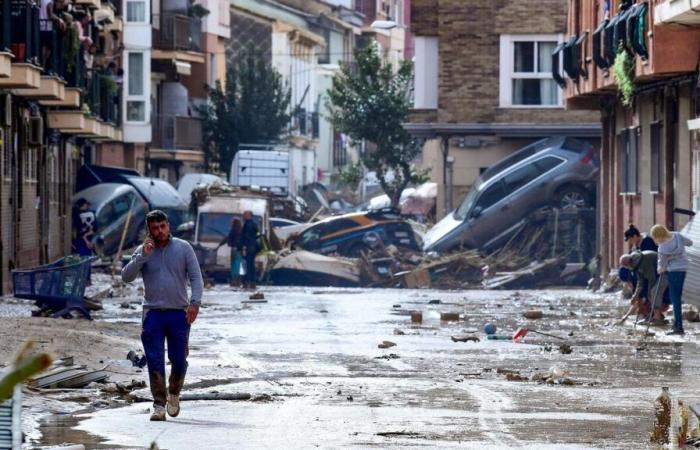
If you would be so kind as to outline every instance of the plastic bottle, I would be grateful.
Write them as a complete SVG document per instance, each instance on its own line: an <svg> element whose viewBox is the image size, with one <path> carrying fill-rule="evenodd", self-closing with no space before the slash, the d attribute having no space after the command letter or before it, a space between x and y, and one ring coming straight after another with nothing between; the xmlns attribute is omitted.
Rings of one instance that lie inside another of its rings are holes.
<svg viewBox="0 0 700 450"><path fill-rule="evenodd" d="M668 387L662 387L662 391L655 401L655 413L654 428L651 437L651 442L657 444L663 445L669 443L669 434L671 422L671 400Z"/></svg>

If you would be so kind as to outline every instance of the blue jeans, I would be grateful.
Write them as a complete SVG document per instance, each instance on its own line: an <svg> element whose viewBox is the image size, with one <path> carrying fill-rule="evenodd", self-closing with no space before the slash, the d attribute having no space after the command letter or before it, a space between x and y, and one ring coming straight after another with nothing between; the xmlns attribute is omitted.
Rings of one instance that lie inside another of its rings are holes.
<svg viewBox="0 0 700 450"><path fill-rule="evenodd" d="M668 287L674 314L674 330L681 331L683 330L682 317L682 294L686 272L682 271L673 271L668 273L668 281L669 287Z"/></svg>
<svg viewBox="0 0 700 450"><path fill-rule="evenodd" d="M165 344L167 340L168 358L171 363L171 371L168 386L169 392L174 395L179 395L183 385L187 367L188 346L190 327L186 319L186 314L184 310L175 309L163 310L153 309L147 311L144 319L141 337L148 366L150 385L155 405L165 406L167 398L165 380Z"/></svg>
<svg viewBox="0 0 700 450"><path fill-rule="evenodd" d="M235 281L240 279L240 272L242 260L242 255L238 250L232 249L231 252L231 258L230 277L231 281Z"/></svg>

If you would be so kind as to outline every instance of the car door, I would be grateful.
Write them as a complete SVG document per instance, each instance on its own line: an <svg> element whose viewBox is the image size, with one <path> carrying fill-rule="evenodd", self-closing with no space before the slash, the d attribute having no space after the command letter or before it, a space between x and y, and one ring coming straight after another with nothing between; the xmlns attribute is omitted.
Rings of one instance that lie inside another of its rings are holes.
<svg viewBox="0 0 700 450"><path fill-rule="evenodd" d="M524 218L543 201L543 195L545 190L545 186L538 182L534 182L541 174L533 162L529 162L519 167L506 174L503 178L504 186L507 195L506 200L506 206L502 212L502 219L513 226Z"/></svg>
<svg viewBox="0 0 700 450"><path fill-rule="evenodd" d="M502 180L498 179L480 192L474 206L470 211L467 220L467 226L463 236L463 245L474 248L479 248L497 234L500 230L504 229L504 223L499 216L508 208Z"/></svg>

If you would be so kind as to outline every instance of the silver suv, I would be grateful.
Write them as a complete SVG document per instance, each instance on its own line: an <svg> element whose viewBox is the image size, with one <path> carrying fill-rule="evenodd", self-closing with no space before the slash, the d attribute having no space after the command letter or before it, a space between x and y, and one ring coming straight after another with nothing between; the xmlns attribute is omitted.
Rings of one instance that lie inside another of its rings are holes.
<svg viewBox="0 0 700 450"><path fill-rule="evenodd" d="M424 237L424 251L446 252L459 247L483 249L489 249L501 242L517 227L520 221L537 208L548 205L561 209L591 207L595 206L595 193L599 169L596 149L588 142L566 137L553 137L538 141L523 148L492 166L482 174L472 187L459 207L436 224Z"/></svg>

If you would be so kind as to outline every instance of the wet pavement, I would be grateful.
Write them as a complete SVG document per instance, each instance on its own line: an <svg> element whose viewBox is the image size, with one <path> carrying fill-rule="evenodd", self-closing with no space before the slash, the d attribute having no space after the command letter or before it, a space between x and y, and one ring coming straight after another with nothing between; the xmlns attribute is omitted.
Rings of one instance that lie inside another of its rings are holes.
<svg viewBox="0 0 700 450"><path fill-rule="evenodd" d="M220 286L206 292L204 307L192 331L186 393L246 393L271 396L269 401L183 401L181 415L164 423L148 422L148 402L44 420L37 446L79 441L89 448L147 448L154 440L161 449L360 448L574 449L646 449L653 418L653 402L663 386L693 404L700 400L696 385L700 368L700 350L696 344L697 324L688 324L686 338L662 338L660 329L641 346L643 327L611 325L626 309L618 296L567 290L504 292L465 291L461 292L361 289L262 288L268 303L244 304L249 295ZM559 349L560 340L530 333L522 343L486 340L482 330L485 323L495 323L499 334L511 334L521 325L565 337L573 352L564 355ZM102 320L137 322L139 311L121 311L112 304L102 314ZM536 373L562 374L577 385L548 384L530 380ZM545 318L531 321L521 316L524 309L542 309ZM459 322L441 322L440 312L458 312L464 316ZM450 337L474 332L481 342L453 342ZM529 381L508 381L503 369L518 372ZM423 323L411 324L411 310L423 310ZM376 346L386 339L397 345L383 350Z"/></svg>

